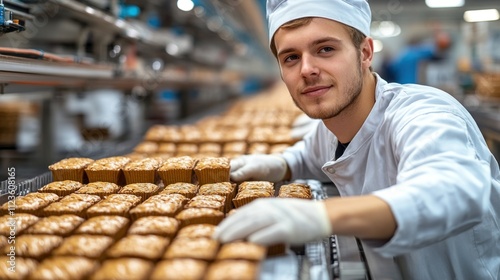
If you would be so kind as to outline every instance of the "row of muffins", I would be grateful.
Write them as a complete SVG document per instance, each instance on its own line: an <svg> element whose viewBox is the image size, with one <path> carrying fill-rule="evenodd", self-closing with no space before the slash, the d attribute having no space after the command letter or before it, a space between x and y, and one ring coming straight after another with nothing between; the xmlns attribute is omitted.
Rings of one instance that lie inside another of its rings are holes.
<svg viewBox="0 0 500 280"><path fill-rule="evenodd" d="M203 274L208 273L205 279L223 279L229 270L239 279L256 279L260 262L255 259L248 260L241 256L229 261L221 261L214 251L220 244L214 244L214 240L190 241L186 239L174 243L182 230L197 225L214 225L221 221L222 217L213 214L226 211L204 209L205 216L197 216L192 213L183 218L181 214L171 217L176 211L169 212L168 202L188 203L197 201L197 197L211 197L218 201L224 201L225 196L210 193L226 194L217 189L217 184L212 184L193 188L194 184L182 183L173 184L162 189L152 188L152 184L144 183L121 187L122 193L109 194L109 186L116 188L114 184L100 182L101 188L87 188L79 182L52 182L35 193L17 198L17 244L23 249L16 252L19 260L39 263L39 268L32 271L29 279L41 279L39 274L49 275L52 279L54 268L73 273L67 267L75 265L74 261L78 260L84 263L79 265L85 271L78 271L78 275L87 275L92 279L106 279L112 271L118 279L125 275L116 275L119 266L125 269L137 265L141 267L133 270L149 276L140 279L176 279L165 275L173 270L170 266L188 265L180 259L188 258L191 263L198 263L196 271ZM95 236L105 236L123 245L116 245L132 250L123 255L96 250L93 255L73 243L82 245L90 242L86 236L95 241ZM246 182L238 186L238 194L251 190L266 189L271 192L272 182ZM169 243L170 247L159 249L150 248L138 241L148 236L147 240L164 240L157 244ZM56 250L64 240L73 245L65 245L72 248L69 258L62 258ZM231 198L236 186L228 182L223 182L220 189L227 190ZM156 261L142 256L159 250L165 253L158 259L159 253L154 254ZM209 256L200 261L200 247L212 252ZM36 210L35 205L49 205L43 208L54 208L47 212ZM78 208L79 202L90 205L87 211ZM154 201L151 205L133 214L133 210ZM0 225L6 225L9 215L1 217ZM189 246L196 246L195 256L191 256ZM0 232L4 237L8 235L9 229L3 228ZM72 192L57 200L58 193L68 192ZM285 184L280 189L279 194L285 194L287 188ZM177 254L167 253L168 248L176 248ZM66 279L78 279L72 274L66 274ZM72 207L60 207L67 200ZM308 186L292 187L307 190ZM248 250L240 247L245 245L237 245L240 251ZM40 217L35 215L21 212L39 213ZM8 206L2 205L3 210L8 210ZM199 207L211 207L201 203ZM238 198L232 201L237 205ZM181 278L185 279L203 279L201 278ZM132 209L131 204L138 206ZM263 196L256 194L254 198ZM94 260L99 255L101 259ZM241 254L248 257L248 253ZM243 275L237 274L246 271Z"/></svg>
<svg viewBox="0 0 500 280"><path fill-rule="evenodd" d="M278 144L273 144L261 142L252 143L248 143L245 141L237 141L225 143L206 142L198 143L181 143L169 142L161 143L145 140L139 143L133 148L133 152L127 155L135 158L138 157L159 157L164 158L184 156L203 157L222 157L233 158L237 156L248 154L271 154L280 153L292 145L286 143Z"/></svg>
<svg viewBox="0 0 500 280"><path fill-rule="evenodd" d="M69 180L81 182L109 182L121 185L136 183L156 183L160 178L164 185L177 182L196 182L200 184L229 181L229 159L225 157L203 157L195 158L188 156L164 158L155 157L139 158L134 158L123 156L116 156L95 160L88 158L65 158L49 166L49 169L52 173L54 181Z"/></svg>

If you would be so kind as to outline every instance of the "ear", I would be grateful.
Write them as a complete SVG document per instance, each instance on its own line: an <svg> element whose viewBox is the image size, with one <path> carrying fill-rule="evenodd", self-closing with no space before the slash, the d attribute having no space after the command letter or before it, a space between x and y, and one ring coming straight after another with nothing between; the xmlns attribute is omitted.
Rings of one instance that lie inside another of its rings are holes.
<svg viewBox="0 0 500 280"><path fill-rule="evenodd" d="M360 48L361 46L360 52L361 50L361 63L363 67L367 69L371 66L373 58L374 53L373 40L371 37L366 37L363 42L362 41Z"/></svg>

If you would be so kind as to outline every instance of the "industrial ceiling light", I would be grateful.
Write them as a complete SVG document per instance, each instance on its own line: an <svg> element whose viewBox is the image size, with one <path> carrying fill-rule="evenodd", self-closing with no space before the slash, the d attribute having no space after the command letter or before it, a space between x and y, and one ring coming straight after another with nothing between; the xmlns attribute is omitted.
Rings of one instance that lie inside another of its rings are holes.
<svg viewBox="0 0 500 280"><path fill-rule="evenodd" d="M400 35L401 31L401 29L399 25L391 21L373 21L371 25L371 34L376 37L384 38L393 37Z"/></svg>
<svg viewBox="0 0 500 280"><path fill-rule="evenodd" d="M190 0L178 0L177 2L177 6L180 10L185 11L191 11L194 7L194 3Z"/></svg>
<svg viewBox="0 0 500 280"><path fill-rule="evenodd" d="M500 15L498 10L496 9L485 9L483 10L470 10L465 12L464 15L464 20L468 22L475 22L490 21L494 21L500 19Z"/></svg>
<svg viewBox="0 0 500 280"><path fill-rule="evenodd" d="M433 8L443 8L458 7L462 7L464 4L465 0L426 0L425 2L428 7Z"/></svg>
<svg viewBox="0 0 500 280"><path fill-rule="evenodd" d="M383 42L379 40L373 40L374 52L377 53L382 51L384 47Z"/></svg>

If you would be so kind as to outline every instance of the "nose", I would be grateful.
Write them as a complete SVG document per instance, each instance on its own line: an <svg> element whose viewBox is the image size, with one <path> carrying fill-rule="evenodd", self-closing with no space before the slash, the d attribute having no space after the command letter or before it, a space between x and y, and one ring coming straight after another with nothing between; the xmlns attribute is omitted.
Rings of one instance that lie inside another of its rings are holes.
<svg viewBox="0 0 500 280"><path fill-rule="evenodd" d="M313 57L308 55L303 55L301 61L301 75L305 78L309 78L318 76L320 72L318 67Z"/></svg>

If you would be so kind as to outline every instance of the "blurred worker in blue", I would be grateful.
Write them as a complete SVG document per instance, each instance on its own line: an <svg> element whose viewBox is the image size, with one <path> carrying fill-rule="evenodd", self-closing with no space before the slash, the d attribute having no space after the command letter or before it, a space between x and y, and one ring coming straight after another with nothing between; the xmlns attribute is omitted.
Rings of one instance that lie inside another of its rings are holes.
<svg viewBox="0 0 500 280"><path fill-rule="evenodd" d="M415 36L410 39L406 47L397 55L384 63L382 77L388 81L403 84L413 83L414 84L422 81L421 77L424 75L422 67L423 67L425 62L440 60L445 58L447 51L451 45L451 40L448 34L437 27L434 32L434 36L429 40L420 36Z"/></svg>

